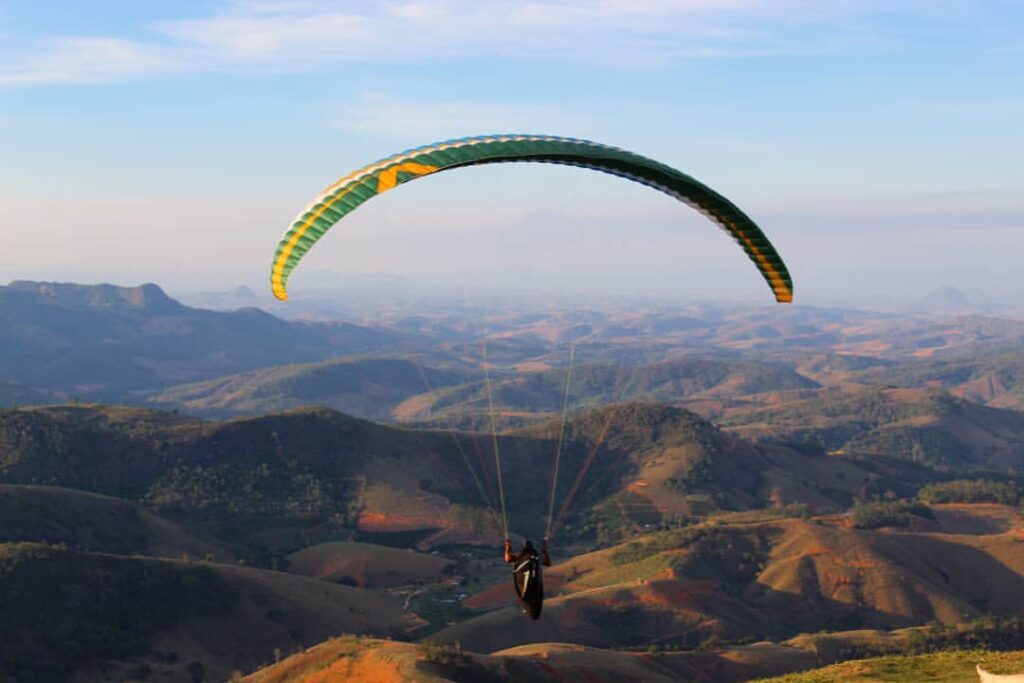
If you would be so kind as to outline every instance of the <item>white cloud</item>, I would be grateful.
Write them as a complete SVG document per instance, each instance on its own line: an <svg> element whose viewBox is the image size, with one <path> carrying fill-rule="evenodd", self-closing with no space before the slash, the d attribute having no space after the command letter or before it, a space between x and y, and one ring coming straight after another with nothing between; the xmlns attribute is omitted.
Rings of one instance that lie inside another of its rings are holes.
<svg viewBox="0 0 1024 683"><path fill-rule="evenodd" d="M316 11L300 6L298 10L283 7L272 11L260 5L259 11L249 11L201 19L161 23L157 27L160 32L184 45L201 48L222 59L243 61L262 58L319 59L332 56L343 57L360 57L368 42L372 40L371 21L367 16L341 11Z"/></svg>
<svg viewBox="0 0 1024 683"><path fill-rule="evenodd" d="M35 54L26 55L12 66L0 68L0 85L34 85L64 83L92 83L124 80L150 73L175 69L179 67L178 59L174 54L161 48L139 42L112 38L94 37L48 39Z"/></svg>
<svg viewBox="0 0 1024 683"><path fill-rule="evenodd" d="M825 8L808 0L580 0L573 3L446 0L375 3L242 2L208 16L150 24L131 37L93 36L45 37L21 52L0 51L0 86L119 81L157 72L240 68L248 65L295 70L323 64L352 63L412 63L451 58L553 58L621 65L642 65L679 59L736 57L833 49L836 36L849 34L843 19L877 13L870 3L834 3ZM800 27L821 24L821 31L803 32Z"/></svg>

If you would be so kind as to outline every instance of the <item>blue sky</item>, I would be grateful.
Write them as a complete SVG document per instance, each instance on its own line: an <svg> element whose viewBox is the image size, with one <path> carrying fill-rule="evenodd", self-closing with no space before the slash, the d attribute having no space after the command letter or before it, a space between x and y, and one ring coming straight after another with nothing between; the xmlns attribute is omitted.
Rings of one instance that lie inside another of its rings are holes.
<svg viewBox="0 0 1024 683"><path fill-rule="evenodd" d="M334 178L394 151L444 138L491 132L540 132L588 138L627 148L673 165L718 188L758 220L787 260L803 300L885 290L917 291L945 284L994 292L1024 278L1024 5L1018 2L670 0L555 3L451 2L0 2L0 232L6 248L0 276L132 283L150 279L179 290L247 284L263 287L275 242L298 209ZM710 281L725 294L767 294L733 244L686 208L645 188L593 173L532 165L467 170L425 179L367 204L322 242L292 280L299 296L304 269L315 272L401 272L483 280L500 271L507 280L639 287L678 279L689 290Z"/></svg>

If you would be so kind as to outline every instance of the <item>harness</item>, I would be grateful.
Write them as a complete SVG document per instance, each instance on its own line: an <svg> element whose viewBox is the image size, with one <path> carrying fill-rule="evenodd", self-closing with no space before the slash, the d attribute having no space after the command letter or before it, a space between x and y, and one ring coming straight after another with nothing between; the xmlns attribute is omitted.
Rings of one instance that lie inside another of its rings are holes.
<svg viewBox="0 0 1024 683"><path fill-rule="evenodd" d="M518 576L522 576L522 582L520 587L520 597L525 599L530 588L539 579L540 571L539 560L535 555L522 560L516 564L513 570L514 575Z"/></svg>

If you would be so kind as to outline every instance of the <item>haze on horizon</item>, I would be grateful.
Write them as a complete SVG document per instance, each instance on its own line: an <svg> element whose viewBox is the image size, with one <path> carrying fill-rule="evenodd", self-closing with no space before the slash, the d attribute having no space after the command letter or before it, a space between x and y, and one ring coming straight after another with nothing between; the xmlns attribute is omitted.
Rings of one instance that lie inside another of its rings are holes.
<svg viewBox="0 0 1024 683"><path fill-rule="evenodd" d="M0 202L5 256L0 278L129 283L156 281L173 293L247 285L270 298L265 283L274 244L290 220L318 190L342 174L398 150L444 138L492 132L542 132L594 139L667 162L724 192L762 225L790 266L799 302L917 296L944 284L1004 297L1024 278L1024 132L1024 9L1014 2L841 2L688 0L644 3L437 3L183 2L163 7L130 3L0 3ZM766 297L763 285L736 246L701 216L646 188L577 169L525 165L474 169L423 180L369 203L323 241L293 278L295 292L358 273L399 273L418 279L556 288L672 289L714 296Z"/></svg>

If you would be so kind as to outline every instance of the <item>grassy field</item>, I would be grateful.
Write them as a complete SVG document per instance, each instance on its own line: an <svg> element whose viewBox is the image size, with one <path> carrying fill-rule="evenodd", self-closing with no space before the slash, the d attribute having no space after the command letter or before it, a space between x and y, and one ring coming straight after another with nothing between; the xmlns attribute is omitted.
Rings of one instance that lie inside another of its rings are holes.
<svg viewBox="0 0 1024 683"><path fill-rule="evenodd" d="M975 667L979 664L990 673L1007 674L1024 672L1024 652L992 652L980 650L965 650L914 656L892 656L845 662L807 672L760 680L754 683L918 683L926 682L947 683L977 683L978 677Z"/></svg>

